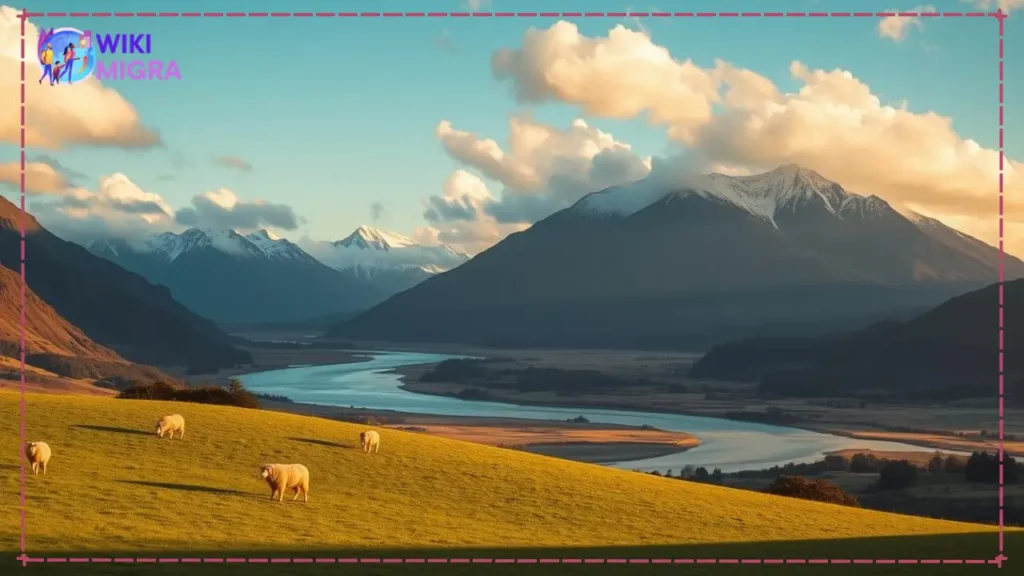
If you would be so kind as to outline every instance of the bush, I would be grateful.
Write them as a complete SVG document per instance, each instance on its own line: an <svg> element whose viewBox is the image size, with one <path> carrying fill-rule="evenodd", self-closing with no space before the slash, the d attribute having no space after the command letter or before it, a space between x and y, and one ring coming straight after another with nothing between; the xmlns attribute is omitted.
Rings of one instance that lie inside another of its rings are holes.
<svg viewBox="0 0 1024 576"><path fill-rule="evenodd" d="M886 461L880 472L878 483L878 488L882 490L901 490L909 487L916 482L918 475L918 468L906 460L898 461Z"/></svg>
<svg viewBox="0 0 1024 576"><path fill-rule="evenodd" d="M800 476L779 476L766 491L771 494L842 505L859 507L860 503L855 497L844 492L841 488L824 480L810 479Z"/></svg>
<svg viewBox="0 0 1024 576"><path fill-rule="evenodd" d="M248 408L259 408L260 404L256 396L246 389L239 380L234 379L227 388L218 386L210 385L199 387L189 387L163 382L155 382L151 384L139 384L123 390L118 394L117 399L129 399L175 401L234 406Z"/></svg>

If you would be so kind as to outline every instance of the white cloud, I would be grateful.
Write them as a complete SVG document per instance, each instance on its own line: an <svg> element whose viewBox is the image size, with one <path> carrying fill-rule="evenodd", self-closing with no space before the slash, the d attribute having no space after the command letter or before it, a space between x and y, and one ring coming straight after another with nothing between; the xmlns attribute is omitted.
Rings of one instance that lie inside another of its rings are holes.
<svg viewBox="0 0 1024 576"><path fill-rule="evenodd" d="M143 126L135 108L113 89L105 87L94 78L69 86L54 87L36 82L43 74L34 53L38 40L38 29L29 21L26 25L26 144L31 147L57 149L77 145L108 146L127 148L145 148L160 145L160 137L155 131ZM0 140L12 143L20 143L21 119L17 112L20 108L21 24L18 10L7 6L0 6L0 109L7 111L0 119Z"/></svg>
<svg viewBox="0 0 1024 576"><path fill-rule="evenodd" d="M27 193L44 194L59 194L68 188L68 182L62 173L48 163L40 161L25 163L25 185ZM10 163L0 164L0 183L5 187L15 191L20 191L21 173L21 167L19 161Z"/></svg>
<svg viewBox="0 0 1024 576"><path fill-rule="evenodd" d="M578 104L586 114L611 118L634 118L644 113L652 123L667 125L672 136L684 141L690 137L694 128L703 125L711 119L720 81L714 70L705 70L688 60L676 61L666 48L654 44L648 35L619 25L610 30L606 38L589 38L580 34L576 24L560 21L545 30L529 29L525 35L520 49L501 49L492 56L492 72L498 80L510 80L517 100L522 103L560 101Z"/></svg>
<svg viewBox="0 0 1024 576"><path fill-rule="evenodd" d="M195 196L191 199L191 206L181 208L174 213L174 220L181 226L218 229L234 229L240 231L252 231L264 228L279 230L295 230L299 227L300 219L289 205L262 201L241 201L235 192L225 188L216 190Z"/></svg>
<svg viewBox="0 0 1024 576"><path fill-rule="evenodd" d="M423 245L447 244L459 250L472 255L488 248L509 234L528 228L528 223L500 223L483 209L496 199L479 177L465 170L457 170L448 177L444 183L442 196L429 198L426 216L430 225L414 231L414 238Z"/></svg>
<svg viewBox="0 0 1024 576"><path fill-rule="evenodd" d="M567 207L589 192L641 179L650 172L650 160L638 157L628 145L578 119L565 129L537 122L526 116L512 116L509 121L509 138L506 149L495 141L453 128L446 120L439 124L436 134L449 155L464 165L503 185L500 197L492 194L482 179L465 170L456 171L445 182L442 195L429 197L424 215L432 227L447 226L447 243L466 245L463 237L470 236L476 241L501 238L509 232L520 230L560 209ZM451 239L458 235L462 242Z"/></svg>
<svg viewBox="0 0 1024 576"><path fill-rule="evenodd" d="M879 35L883 38L891 39L896 42L900 42L906 38L909 32L911 27L924 28L919 16L898 16L889 16L881 19L878 25L878 29ZM896 13L902 12L913 13L932 13L936 12L935 7L930 5L925 5L921 6L917 6L906 11L894 9L886 11Z"/></svg>
<svg viewBox="0 0 1024 576"><path fill-rule="evenodd" d="M95 191L82 187L68 188L59 196L38 197L30 202L29 208L44 226L63 237L84 242L113 235L129 238L137 238L149 233L167 229L173 225L173 211L160 195L143 190L123 174L116 173L100 179Z"/></svg>
<svg viewBox="0 0 1024 576"><path fill-rule="evenodd" d="M985 223L994 221L998 183L998 153L956 133L951 119L932 112L913 112L906 103L886 104L863 82L846 70L814 70L799 62L790 63L790 75L801 85L796 92L783 93L772 81L754 72L719 61L710 70L679 61L645 35L616 26L604 37L584 38L574 25L561 21L544 30L530 30L524 36L522 49L501 50L492 58L495 77L510 81L520 101L556 101L577 106L591 115L615 118L646 117L666 129L705 170L718 165L737 172L794 162L817 171L856 192L879 195L896 206L912 206L918 211L940 219L969 216ZM1007 215L1015 221L1024 221L1024 186L1020 179L1021 163L1006 161ZM995 226L977 226L988 231L982 238L994 244Z"/></svg>

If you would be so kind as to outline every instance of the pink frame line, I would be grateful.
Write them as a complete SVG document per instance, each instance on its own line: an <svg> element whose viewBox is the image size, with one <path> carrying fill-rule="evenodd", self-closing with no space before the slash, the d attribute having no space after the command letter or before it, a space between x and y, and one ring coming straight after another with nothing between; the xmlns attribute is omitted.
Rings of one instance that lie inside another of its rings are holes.
<svg viewBox="0 0 1024 576"><path fill-rule="evenodd" d="M21 21L20 195L21 273L20 438L19 453L20 463L20 560L23 567L37 563L155 563L352 564L420 564L424 563L467 564L740 564L746 565L779 564L989 564L1001 567L1005 560L1004 485L1004 225L1004 27L1008 15L1000 9L993 12L869 12L828 11L814 12L474 12L31 12L23 9L18 17ZM998 554L992 559L909 559L772 558L752 559L726 558L514 558L371 558L256 557L238 558L216 557L31 557L27 555L25 524L25 457L22 448L25 442L25 265L26 99L25 84L26 62L26 21L34 17L160 17L169 18L210 17L330 18L381 17L414 18L510 17L519 18L660 18L754 18L851 17L874 18L898 17L993 18L998 22L998 84L999 208L998 353L999 467L999 527Z"/></svg>

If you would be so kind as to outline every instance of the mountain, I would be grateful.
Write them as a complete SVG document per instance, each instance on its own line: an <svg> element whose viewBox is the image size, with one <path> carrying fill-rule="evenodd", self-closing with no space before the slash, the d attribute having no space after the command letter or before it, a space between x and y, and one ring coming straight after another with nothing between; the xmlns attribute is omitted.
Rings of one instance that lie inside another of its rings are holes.
<svg viewBox="0 0 1024 576"><path fill-rule="evenodd" d="M1015 339L1024 323L1024 279L1004 283L1004 354L998 355L997 311L1000 298L998 285L992 285L954 298L909 321L878 323L868 328L815 338L760 338L728 343L714 347L691 368L690 376L697 378L756 381L761 383L762 392L790 396L844 396L883 395L916 401L945 400L996 396L999 379L998 369L1003 360L1007 401L1019 404L1024 387L1021 359L1024 355L1024 341Z"/></svg>
<svg viewBox="0 0 1024 576"><path fill-rule="evenodd" d="M456 267L469 260L469 256L446 245L434 246L425 246L397 233L384 231L366 226L360 226L346 238L332 242L308 242L304 247L323 263L351 277L363 279L371 283L388 296L409 288L428 278Z"/></svg>
<svg viewBox="0 0 1024 576"><path fill-rule="evenodd" d="M80 246L60 239L41 226L37 221L4 198L0 197L0 263L12 270L20 270L21 238L20 230L23 222L25 233L26 274L28 287L65 319L82 330L91 340L110 348L131 361L164 366L224 367L253 362L250 354L233 346L235 340L221 331L211 322L193 313L174 300L166 288L155 286L140 276L92 254Z"/></svg>
<svg viewBox="0 0 1024 576"><path fill-rule="evenodd" d="M702 348L755 333L764 324L857 318L915 306L931 306L997 279L997 260L979 251L977 240L961 235L959 239L906 218L878 197L856 195L817 173L791 164L753 177L689 176L657 164L650 177L629 185L600 191L506 239L457 268L422 283L327 331L329 337L403 341L454 341L507 346L585 346ZM1024 262L1009 256L1004 260L1008 277L1024 277Z"/></svg>
<svg viewBox="0 0 1024 576"><path fill-rule="evenodd" d="M264 230L244 236L232 230L203 230L192 228L180 234L167 232L151 236L137 243L116 239L95 242L89 247L92 252L144 276L153 282L167 286L175 298L196 312L221 323L285 322L365 309L383 299L378 290L364 280L347 276L323 264L290 241L276 237Z"/></svg>
<svg viewBox="0 0 1024 576"><path fill-rule="evenodd" d="M78 328L67 321L30 289L26 289L24 296L24 337L26 357L26 380L29 385L39 382L40 376L36 368L61 376L77 379L86 378L92 379L118 377L146 381L161 380L170 382L174 380L153 367L132 364L113 350L93 341ZM0 266L0 354L16 361L20 361L20 344L22 336L21 316L22 312L20 274ZM8 368L11 364L3 361L0 365L0 380L20 380L20 371ZM66 381L61 387L66 390L76 388ZM44 379L49 384L54 384L50 379Z"/></svg>

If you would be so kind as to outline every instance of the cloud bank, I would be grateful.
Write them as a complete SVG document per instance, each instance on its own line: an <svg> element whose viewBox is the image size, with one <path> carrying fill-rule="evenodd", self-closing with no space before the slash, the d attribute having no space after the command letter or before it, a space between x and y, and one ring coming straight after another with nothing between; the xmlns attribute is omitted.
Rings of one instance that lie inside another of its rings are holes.
<svg viewBox="0 0 1024 576"><path fill-rule="evenodd" d="M499 50L492 57L492 74L522 103L558 103L577 107L581 112L598 118L643 119L666 130L698 170L744 174L793 162L814 170L858 193L879 195L899 209L908 209L946 221L993 244L996 240L999 153L957 133L950 118L928 111L913 111L907 102L885 103L849 70L812 69L800 61L789 62L788 72L800 87L785 93L765 76L720 60L708 69L675 57L645 34L618 25L603 36L587 37L572 23L560 21L545 29L529 29L519 47ZM643 176L652 163L633 154L629 146L579 120L567 129L537 124L522 118L513 118L507 147L441 121L436 132L447 154L485 178L505 187L493 195L482 181L469 186L461 176L463 194L453 192L449 181L442 195L429 198L425 216L432 226L481 231L488 222L487 236L494 236L496 224L530 224L589 192ZM1005 163L1006 217L1017 225L1024 220L1021 163L1007 159Z"/></svg>

